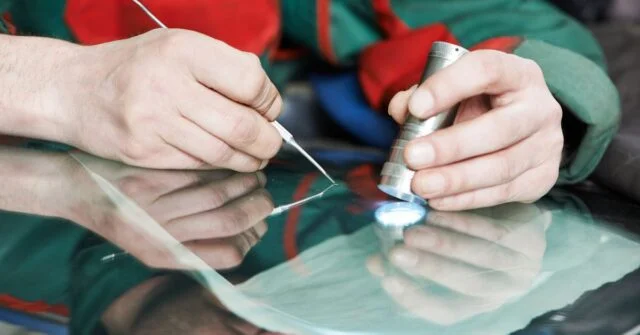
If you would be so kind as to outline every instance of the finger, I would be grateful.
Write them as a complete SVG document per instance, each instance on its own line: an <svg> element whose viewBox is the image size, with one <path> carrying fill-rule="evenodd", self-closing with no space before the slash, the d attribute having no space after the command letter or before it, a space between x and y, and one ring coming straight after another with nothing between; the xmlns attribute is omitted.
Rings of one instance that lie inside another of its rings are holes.
<svg viewBox="0 0 640 335"><path fill-rule="evenodd" d="M273 126L266 120L249 107L242 105L200 85L195 85L191 95L181 103L181 111L185 117L226 143L233 148L260 159L269 159L276 155L282 144L282 138Z"/></svg>
<svg viewBox="0 0 640 335"><path fill-rule="evenodd" d="M222 206L228 202L264 185L264 179L261 179L259 174L255 173L237 173L225 179L204 184L199 184L183 188L161 196L149 206L148 211L150 215L160 222L164 222L173 219L214 209Z"/></svg>
<svg viewBox="0 0 640 335"><path fill-rule="evenodd" d="M527 171L537 167L561 154L562 148L562 139L561 132L556 132L560 135L544 131L536 133L532 136L508 148L482 156L447 165L418 171L412 181L412 188L414 192L425 198L443 197L498 185L509 183L517 178Z"/></svg>
<svg viewBox="0 0 640 335"><path fill-rule="evenodd" d="M424 81L417 89L409 100L409 112L417 117L423 119L445 110L468 98L483 94L500 94L516 91L525 87L535 80L542 80L542 73L538 66L532 61L521 58L517 56L497 51L482 50L467 54L451 65L435 73Z"/></svg>
<svg viewBox="0 0 640 335"><path fill-rule="evenodd" d="M496 243L503 239L511 231L501 224L496 224L496 220L478 215L471 212L450 212L430 211L426 220L428 224L446 229L463 234L475 237Z"/></svg>
<svg viewBox="0 0 640 335"><path fill-rule="evenodd" d="M434 198L429 200L429 205L437 210L446 211L452 211L488 207L506 203L517 202L531 203L536 201L546 194L554 185L558 175L558 161L553 161L535 169L528 171L512 182L505 184L459 194L440 198Z"/></svg>
<svg viewBox="0 0 640 335"><path fill-rule="evenodd" d="M468 122L461 123L435 132L427 136L415 139L408 144L403 155L408 167L414 170L419 170L437 166L441 166L497 151L510 146L530 136L539 130L544 118L529 111L532 106L522 103L495 109Z"/></svg>
<svg viewBox="0 0 640 335"><path fill-rule="evenodd" d="M154 201L163 195L171 191L191 185L200 181L201 179L197 173L190 171L179 172L175 171L157 170L150 170L142 169L138 171L120 178L114 183L117 188L125 194L132 198L139 204L150 203Z"/></svg>
<svg viewBox="0 0 640 335"><path fill-rule="evenodd" d="M525 255L490 241L432 226L417 226L406 231L404 241L407 246L416 249L440 255L466 263L481 268L495 270L499 270L513 268L520 268L530 266L532 262Z"/></svg>
<svg viewBox="0 0 640 335"><path fill-rule="evenodd" d="M258 57L254 54L238 50L221 41L213 39L201 34L193 34L185 39L192 45L185 46L190 52L184 52L190 71L199 82L233 100L250 107L269 120L275 120L282 110L282 100L278 91L265 72Z"/></svg>
<svg viewBox="0 0 640 335"><path fill-rule="evenodd" d="M411 275L432 281L459 293L466 295L480 297L509 297L521 293L528 285L530 281L521 281L511 276L508 272L519 271L533 273L530 269L508 269L506 273L498 270L488 270L442 256L406 246L395 248L390 255L390 259L393 265Z"/></svg>
<svg viewBox="0 0 640 335"><path fill-rule="evenodd" d="M263 233L259 234L256 230L252 229L251 230L235 236L220 239L200 240L186 242L184 245L214 269L227 269L235 267L241 264L245 256L251 249L262 237L266 229L260 228ZM262 222L261 226L267 226ZM259 223L256 227L261 225Z"/></svg>
<svg viewBox="0 0 640 335"><path fill-rule="evenodd" d="M474 211L458 212L450 212L430 211L427 221L429 224L492 242L515 251L526 256L531 260L538 260L543 256L546 245L544 231L545 224L549 219L549 215L542 213L533 205L527 204L513 203Z"/></svg>
<svg viewBox="0 0 640 335"><path fill-rule="evenodd" d="M273 208L273 203L268 193L263 189L258 189L219 208L205 212L187 216L172 220L167 222L165 228L170 234L180 241L186 241L195 239L228 237L242 233L270 215Z"/></svg>
<svg viewBox="0 0 640 335"><path fill-rule="evenodd" d="M408 102L410 97L413 93L417 87L417 84L407 90L398 92L392 99L389 104L388 109L388 114L399 124L403 124L405 120L408 115Z"/></svg>
<svg viewBox="0 0 640 335"><path fill-rule="evenodd" d="M389 277L382 280L383 288L396 303L412 314L425 320L439 324L446 325L450 325L466 319L475 315L492 310L500 306L503 302L470 297L450 292L442 294L435 293L437 292L429 288L422 288L403 278L397 277Z"/></svg>
<svg viewBox="0 0 640 335"><path fill-rule="evenodd" d="M263 165L262 161L232 148L222 141L191 122L183 118L177 118L172 125L160 130L164 141L168 144L173 146L205 162L214 167L221 168L226 168L242 172L252 172L257 170Z"/></svg>

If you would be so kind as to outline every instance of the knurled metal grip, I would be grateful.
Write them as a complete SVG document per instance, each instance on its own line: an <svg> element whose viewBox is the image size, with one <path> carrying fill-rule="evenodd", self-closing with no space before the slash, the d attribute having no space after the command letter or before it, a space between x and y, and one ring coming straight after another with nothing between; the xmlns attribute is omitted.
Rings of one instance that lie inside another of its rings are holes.
<svg viewBox="0 0 640 335"><path fill-rule="evenodd" d="M396 198L414 203L425 204L425 200L411 191L411 182L415 172L407 168L403 156L406 145L415 138L422 137L452 125L456 116L458 107L457 105L425 120L418 119L412 116L408 117L398 137L393 143L388 161L383 166L380 182L378 188L384 192ZM452 64L469 51L457 45L444 42L434 42L428 56L427 65L423 74L421 82L423 82L434 73Z"/></svg>

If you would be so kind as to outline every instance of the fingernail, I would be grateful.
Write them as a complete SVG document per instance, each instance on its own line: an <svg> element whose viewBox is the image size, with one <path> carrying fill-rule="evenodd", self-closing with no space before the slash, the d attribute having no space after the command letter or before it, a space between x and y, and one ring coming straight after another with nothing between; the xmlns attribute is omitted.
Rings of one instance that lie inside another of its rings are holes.
<svg viewBox="0 0 640 335"><path fill-rule="evenodd" d="M387 278L383 280L382 285L385 290L392 294L402 294L404 291L404 286L400 281L395 278Z"/></svg>
<svg viewBox="0 0 640 335"><path fill-rule="evenodd" d="M415 116L419 118L423 118L427 116L433 107L434 103L433 95L427 90L421 89L417 89L413 94L410 99L409 104L409 111Z"/></svg>
<svg viewBox="0 0 640 335"><path fill-rule="evenodd" d="M434 161L435 157L435 152L432 145L425 143L420 143L408 146L407 151L406 159L408 164L410 168L418 169L427 167L429 165Z"/></svg>
<svg viewBox="0 0 640 335"><path fill-rule="evenodd" d="M413 268L417 265L418 261L418 255L414 251L403 248L399 248L392 251L390 257L392 262L397 266L404 268Z"/></svg>
<svg viewBox="0 0 640 335"><path fill-rule="evenodd" d="M269 162L268 160L264 160L261 164L259 168L259 170L263 170L268 164Z"/></svg>
<svg viewBox="0 0 640 335"><path fill-rule="evenodd" d="M419 180L419 184L420 190L418 190L418 193L421 194L436 195L444 191L446 186L446 182L443 176L437 172L433 174L429 174L423 177Z"/></svg>
<svg viewBox="0 0 640 335"><path fill-rule="evenodd" d="M266 185L267 179L265 174L261 172L258 172L257 175L257 177L259 185L263 186Z"/></svg>

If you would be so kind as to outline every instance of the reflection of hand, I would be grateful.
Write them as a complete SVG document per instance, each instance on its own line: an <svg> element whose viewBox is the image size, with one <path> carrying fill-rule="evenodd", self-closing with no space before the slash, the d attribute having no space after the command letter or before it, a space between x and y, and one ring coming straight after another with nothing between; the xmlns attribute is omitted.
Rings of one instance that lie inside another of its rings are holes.
<svg viewBox="0 0 640 335"><path fill-rule="evenodd" d="M264 188L266 178L261 172L248 174L234 173L226 171L169 171L151 170L129 167L121 164L83 156L82 161L88 168L109 181L132 200L171 235L214 268L229 268L238 265L246 254L259 240L268 229L264 220L274 209L269 195ZM104 213L91 213L90 217L99 218L100 222L92 222L94 230L113 242L149 266L162 268L179 266L173 262L163 246L153 247L152 243L143 243L148 237L135 230L129 222L110 206L97 206Z"/></svg>
<svg viewBox="0 0 640 335"><path fill-rule="evenodd" d="M546 245L543 233L550 222L550 213L542 213L533 205L512 204L478 211L457 213L437 212L430 213L427 224L410 229L405 232L404 244L394 248L389 255L391 265L407 275L387 275L380 257L373 257L368 265L371 272L383 277L382 282L384 288L394 301L416 315L439 324L450 324L496 309L512 298L526 292L531 286L540 269ZM435 285L418 284L424 280ZM435 290L438 285L445 290Z"/></svg>
<svg viewBox="0 0 640 335"><path fill-rule="evenodd" d="M135 335L158 334L160 329L160 334L214 334L218 335L229 334L240 335L263 334L279 335L279 333L268 332L235 315L218 300L211 292L194 281L181 275L171 274L152 278L141 284L131 289L112 303L102 315L101 320L109 334L131 334Z"/></svg>

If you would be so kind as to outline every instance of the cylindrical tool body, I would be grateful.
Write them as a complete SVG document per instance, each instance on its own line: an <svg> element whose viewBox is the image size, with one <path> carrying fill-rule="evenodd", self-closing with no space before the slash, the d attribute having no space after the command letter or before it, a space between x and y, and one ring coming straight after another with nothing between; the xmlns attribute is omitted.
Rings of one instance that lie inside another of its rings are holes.
<svg viewBox="0 0 640 335"><path fill-rule="evenodd" d="M404 158L404 151L407 144L415 138L422 137L431 134L437 130L445 128L453 124L457 113L458 106L453 107L425 120L418 119L412 116L408 117L398 137L393 143L388 161L384 165L381 173L382 177L378 186L380 190L394 197L407 201L424 204L425 200L421 197L414 194L411 190L411 182L415 172L407 168ZM426 68L421 81L423 82L434 73L452 64L469 51L457 45L444 42L435 42L432 47L429 54Z"/></svg>

